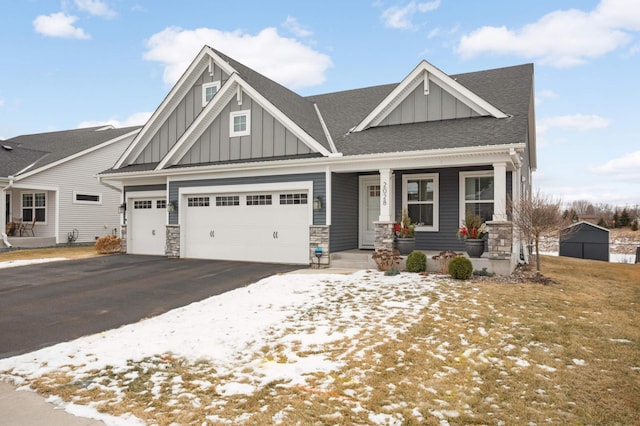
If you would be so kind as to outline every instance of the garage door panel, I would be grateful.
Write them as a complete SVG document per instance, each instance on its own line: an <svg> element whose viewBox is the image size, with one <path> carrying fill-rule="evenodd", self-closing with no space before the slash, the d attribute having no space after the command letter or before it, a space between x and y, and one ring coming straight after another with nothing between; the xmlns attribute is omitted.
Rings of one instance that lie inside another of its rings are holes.
<svg viewBox="0 0 640 426"><path fill-rule="evenodd" d="M161 198L141 198L139 199L131 199L129 203L130 211L128 228L129 232L128 239L128 247L127 252L132 254L165 255L166 233L165 225L166 221L166 213L165 200Z"/></svg>
<svg viewBox="0 0 640 426"><path fill-rule="evenodd" d="M291 205L280 205L278 193L269 193L272 205L247 205L247 195L253 195L249 193L234 194L239 200L238 205L216 205L216 194L207 194L209 207L188 207L184 217L184 257L307 264L308 260L309 223L309 206L305 204ZM259 199L253 196L252 201ZM223 197L231 197L226 193ZM259 200L265 201L264 197Z"/></svg>

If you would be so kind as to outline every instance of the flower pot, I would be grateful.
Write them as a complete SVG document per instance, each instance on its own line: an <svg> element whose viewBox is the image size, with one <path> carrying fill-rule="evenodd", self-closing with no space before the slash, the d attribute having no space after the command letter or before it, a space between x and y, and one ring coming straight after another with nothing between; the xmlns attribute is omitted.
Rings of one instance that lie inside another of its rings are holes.
<svg viewBox="0 0 640 426"><path fill-rule="evenodd" d="M415 238L397 238L397 246L399 251L401 255L406 255L414 251L415 247Z"/></svg>
<svg viewBox="0 0 640 426"><path fill-rule="evenodd" d="M485 247L485 243L484 239L468 239L464 241L467 254L472 258L477 258L481 257L484 252Z"/></svg>

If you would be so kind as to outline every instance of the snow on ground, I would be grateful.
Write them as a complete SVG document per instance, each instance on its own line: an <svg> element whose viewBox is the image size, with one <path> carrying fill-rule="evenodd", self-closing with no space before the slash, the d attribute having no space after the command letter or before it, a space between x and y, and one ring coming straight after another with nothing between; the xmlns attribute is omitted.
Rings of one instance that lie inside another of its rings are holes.
<svg viewBox="0 0 640 426"><path fill-rule="evenodd" d="M0 269L7 268L30 265L33 264L45 263L57 261L68 260L67 258L45 258L41 259L21 260L13 260L0 262Z"/></svg>
<svg viewBox="0 0 640 426"><path fill-rule="evenodd" d="M609 258L609 263L616 263L633 264L635 261L635 254L628 254L610 253ZM559 253L554 251L542 252L541 250L540 254L550 256L559 256Z"/></svg>
<svg viewBox="0 0 640 426"><path fill-rule="evenodd" d="M0 377L12 379L15 383L63 370L79 381L90 371L108 368L117 373L136 374L130 371L131 361L138 362L169 353L176 357L183 357L193 363L205 359L214 366L217 385L215 389L219 395L251 394L267 384L280 380L290 386L305 386L308 375L338 370L343 364L340 358L318 349L332 342L349 342L343 356L357 351L358 339L366 339L371 323L383 328L386 337L392 338L410 327L420 317L420 313L427 305L437 312L439 297L447 297L439 289L450 280L443 277L407 274L391 277L372 271L362 271L349 275L307 274L292 274L272 276L252 285L198 302L140 322L0 361ZM101 417L96 410L94 417L100 418L108 424L119 424L112 419ZM265 349L279 357L284 357L286 363L265 355ZM66 410L77 412L77 405L68 404ZM203 388L211 385L203 381ZM375 419L379 413L370 413Z"/></svg>

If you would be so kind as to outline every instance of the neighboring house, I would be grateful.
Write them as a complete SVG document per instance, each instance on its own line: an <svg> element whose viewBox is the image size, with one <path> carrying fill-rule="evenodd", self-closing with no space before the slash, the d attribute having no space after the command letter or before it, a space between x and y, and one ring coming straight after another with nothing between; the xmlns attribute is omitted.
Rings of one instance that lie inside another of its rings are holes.
<svg viewBox="0 0 640 426"><path fill-rule="evenodd" d="M530 191L532 170L536 167L533 79L531 64L450 76L423 60L399 83L306 97L300 96L211 47L204 47L112 169L101 173L102 178L124 185L126 248L128 252L192 258L226 259L309 264L316 247L323 248L322 262L328 263L328 254L346 250L391 247L393 223L405 208L417 226L416 249L435 251L465 248L455 235L467 209L480 214L490 223L487 258L501 259L513 268L521 248L507 219L507 199L518 199Z"/></svg>
<svg viewBox="0 0 640 426"><path fill-rule="evenodd" d="M93 242L95 238L115 231L119 233L120 216L118 212L121 196L121 187L101 184L97 177L98 172L112 166L129 144L140 129L136 127L116 129L111 126L97 127L19 136L5 140L0 145L0 190L2 194L0 213L4 220L3 233L7 224L19 220L31 224L35 221L33 232L24 232L8 239L14 246L37 245L41 246L68 242L70 235L77 238L76 242Z"/></svg>

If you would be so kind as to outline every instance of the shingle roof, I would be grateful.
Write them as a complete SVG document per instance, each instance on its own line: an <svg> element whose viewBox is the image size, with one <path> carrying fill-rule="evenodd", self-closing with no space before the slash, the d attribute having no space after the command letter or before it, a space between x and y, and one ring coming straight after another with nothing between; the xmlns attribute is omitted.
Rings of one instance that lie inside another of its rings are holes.
<svg viewBox="0 0 640 426"><path fill-rule="evenodd" d="M338 150L345 155L354 155L363 154L495 145L523 142L526 138L530 98L532 94L533 74L533 64L516 66L456 75L451 77L510 116L511 117L498 119L490 116L375 127L358 132L348 133L395 88L397 84L386 85L314 96L307 98L318 105Z"/></svg>
<svg viewBox="0 0 640 426"><path fill-rule="evenodd" d="M312 102L292 91L237 61L214 49L211 49L218 55L230 64L247 83L310 135L319 143L331 152L330 144L327 139Z"/></svg>
<svg viewBox="0 0 640 426"><path fill-rule="evenodd" d="M35 164L28 169L32 170L65 158L133 131L140 127L108 128L96 127L18 136L4 141L1 143L13 149L0 149L0 175L5 177L15 175L29 165Z"/></svg>

